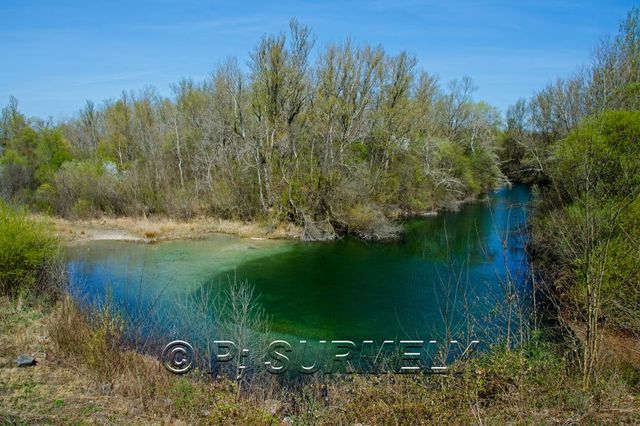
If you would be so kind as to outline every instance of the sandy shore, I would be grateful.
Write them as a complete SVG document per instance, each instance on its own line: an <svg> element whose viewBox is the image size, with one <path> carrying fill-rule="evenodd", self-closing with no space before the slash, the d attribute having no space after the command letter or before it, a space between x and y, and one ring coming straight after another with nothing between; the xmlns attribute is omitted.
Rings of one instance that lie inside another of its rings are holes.
<svg viewBox="0 0 640 426"><path fill-rule="evenodd" d="M34 214L34 218L50 223L56 235L68 242L98 240L116 240L153 242L177 239L194 239L203 238L211 234L220 233L234 235L245 238L260 239L299 239L302 234L302 229L292 224L272 226L261 224L201 217L193 219L187 222L182 222L167 218L121 218L105 217L97 219L74 220Z"/></svg>

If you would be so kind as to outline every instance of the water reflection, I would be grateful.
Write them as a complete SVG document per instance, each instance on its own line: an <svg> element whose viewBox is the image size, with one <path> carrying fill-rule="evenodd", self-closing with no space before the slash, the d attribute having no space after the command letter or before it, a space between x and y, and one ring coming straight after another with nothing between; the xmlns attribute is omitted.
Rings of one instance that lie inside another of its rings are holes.
<svg viewBox="0 0 640 426"><path fill-rule="evenodd" d="M144 307L155 306L157 312L167 311L186 300L197 303L204 293L209 298L228 284L230 276L249 281L260 296L259 301L271 319L273 334L299 339L371 339L432 338L445 335L479 334L488 326L504 325L504 316L497 315L504 306L505 296L518 290L519 305L524 305L528 269L525 251L526 237L524 229L530 192L527 187L518 186L489 195L488 200L463 206L456 212L446 212L434 217L406 221L404 238L394 243L369 243L347 238L336 242L312 243L244 240L232 237L218 236L198 241L180 241L149 245L111 241L95 242L72 247L69 252L71 276L80 291L99 299L111 294L114 301L130 312L145 312Z"/></svg>

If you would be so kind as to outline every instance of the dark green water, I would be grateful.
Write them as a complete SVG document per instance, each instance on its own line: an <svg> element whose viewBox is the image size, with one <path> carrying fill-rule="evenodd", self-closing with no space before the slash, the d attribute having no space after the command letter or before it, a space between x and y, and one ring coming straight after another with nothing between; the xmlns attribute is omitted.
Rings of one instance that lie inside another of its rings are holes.
<svg viewBox="0 0 640 426"><path fill-rule="evenodd" d="M78 289L89 297L102 298L107 295L126 310L140 309L140 305L169 307L180 302L190 292L198 292L202 287L215 290L227 284L230 274L254 284L261 304L271 319L272 329L276 334L305 339L362 339L436 338L442 334L445 321L452 325L455 337L472 325L476 327L501 321L490 314L503 299L507 280L523 291L528 274L525 251L526 237L523 232L530 192L528 187L516 186L492 194L484 201L466 205L456 212L445 212L435 217L406 221L404 238L393 243L369 243L347 238L336 242L316 243L247 240L228 236L214 236L200 241L177 241L150 245L115 241L97 241L74 246L69 249L69 262L72 279Z"/></svg>

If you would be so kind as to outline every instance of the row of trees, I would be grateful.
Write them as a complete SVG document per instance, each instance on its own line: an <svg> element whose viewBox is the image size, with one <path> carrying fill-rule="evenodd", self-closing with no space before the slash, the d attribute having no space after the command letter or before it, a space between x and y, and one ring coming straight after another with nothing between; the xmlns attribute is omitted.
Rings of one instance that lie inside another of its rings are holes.
<svg viewBox="0 0 640 426"><path fill-rule="evenodd" d="M568 78L559 78L529 99L521 99L509 108L506 113L506 128L504 136L503 169L507 175L514 179L534 180L539 182L548 181L550 177L549 164L556 142L565 138L587 117L597 116L609 110L623 109L636 110L640 107L640 50L639 19L638 8L629 11L627 18L622 23L616 37L605 37L594 50L591 64L583 67Z"/></svg>
<svg viewBox="0 0 640 426"><path fill-rule="evenodd" d="M287 34L265 36L251 53L248 72L243 71L234 58L226 61L203 83L185 79L172 86L173 96L165 99L150 88L137 94L123 93L119 99L97 106L88 101L77 118L57 125L24 119L13 99L2 112L2 177L4 197L28 202L62 215L113 214L166 214L184 218L201 213L233 218L306 223L329 221L372 236L370 227L402 212L419 212L446 205L496 186L501 176L497 155L500 117L494 108L472 99L475 88L469 78L451 82L444 90L433 76L417 70L415 58L404 52L390 56L380 47L356 46L350 42L332 45L312 56L314 40L309 28L293 21Z"/></svg>
<svg viewBox="0 0 640 426"><path fill-rule="evenodd" d="M575 337L584 387L591 386L608 364L603 354L616 349L603 347L603 333L607 330L634 336L640 336L640 147L640 9L634 8L629 13L615 39L605 39L595 51L592 64L567 80L558 80L527 101L521 100L508 110L505 136L505 173L514 177L544 183L533 223L534 261L562 321Z"/></svg>

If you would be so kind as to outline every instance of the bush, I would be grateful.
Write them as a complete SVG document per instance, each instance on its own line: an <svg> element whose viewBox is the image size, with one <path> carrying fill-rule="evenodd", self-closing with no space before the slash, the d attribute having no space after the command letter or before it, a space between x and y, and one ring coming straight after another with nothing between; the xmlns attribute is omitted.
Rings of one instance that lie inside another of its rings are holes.
<svg viewBox="0 0 640 426"><path fill-rule="evenodd" d="M364 239L377 240L383 240L395 238L399 234L400 230L399 226L391 223L381 211L374 206L361 204L350 208L345 218L349 231L354 234Z"/></svg>
<svg viewBox="0 0 640 426"><path fill-rule="evenodd" d="M93 204L89 201L82 198L75 201L72 207L70 216L76 218L85 218L90 217L96 215L93 208Z"/></svg>
<svg viewBox="0 0 640 426"><path fill-rule="evenodd" d="M16 199L20 201L24 201L28 198L24 195L28 190L32 182L26 159L13 150L7 150L0 159L0 196L7 200L11 200Z"/></svg>
<svg viewBox="0 0 640 426"><path fill-rule="evenodd" d="M177 189L167 193L163 201L165 213L170 216L179 220L183 220L185 221L193 218L198 210L197 197L192 194L187 190L183 189Z"/></svg>
<svg viewBox="0 0 640 426"><path fill-rule="evenodd" d="M34 205L39 211L51 214L55 209L56 191L54 187L49 183L42 183L35 192L33 197L33 201Z"/></svg>
<svg viewBox="0 0 640 426"><path fill-rule="evenodd" d="M559 183L572 199L580 196L587 191L595 191L597 197L625 196L634 192L640 185L640 145L638 141L640 137L640 111L610 111L597 118L589 119L556 146L554 153L555 161L551 168L552 177Z"/></svg>
<svg viewBox="0 0 640 426"><path fill-rule="evenodd" d="M121 316L112 309L109 304L103 306L91 305L83 307L68 294L56 303L48 322L48 332L54 347L54 354L75 366L83 365L92 373L92 377L99 383L112 383L120 375L128 375L128 380L132 382L131 368L135 369L140 356L124 353L122 337L125 329L125 324ZM145 380L148 372L141 378Z"/></svg>
<svg viewBox="0 0 640 426"><path fill-rule="evenodd" d="M555 184L548 197L546 208L533 222L534 245L540 254L537 264L553 279L558 296L579 313L587 313L590 304L597 307L599 320L605 321L609 327L634 333L640 332L640 316L636 310L640 300L638 243L640 235L640 199L637 194L640 187L640 149L637 141L640 136L640 111L609 111L597 117L590 117L555 147L553 164L549 168ZM555 203L558 192L561 196L562 204Z"/></svg>
<svg viewBox="0 0 640 426"><path fill-rule="evenodd" d="M14 209L4 203L0 202L0 294L7 295L15 295L24 291L39 290L56 290L61 282L53 273L60 262L58 246L55 240L49 233L44 224L29 219L23 211Z"/></svg>

